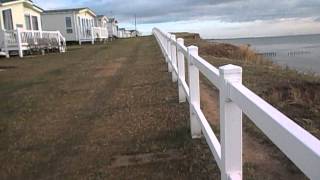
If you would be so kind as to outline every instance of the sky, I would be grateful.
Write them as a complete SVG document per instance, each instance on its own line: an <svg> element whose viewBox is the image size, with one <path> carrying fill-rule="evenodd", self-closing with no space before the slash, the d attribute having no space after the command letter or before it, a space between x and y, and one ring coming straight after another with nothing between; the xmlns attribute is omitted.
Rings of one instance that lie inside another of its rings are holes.
<svg viewBox="0 0 320 180"><path fill-rule="evenodd" d="M114 16L119 22L120 27L124 27L130 29L134 29L134 16L136 15L137 19L138 29L145 34L150 34L153 27L158 27L165 31L174 32L193 32L200 33L201 37L206 38L231 38L248 37L271 36L306 34L320 34L320 0L33 0L36 4L45 9L73 8L74 7L89 7L97 13L109 16Z"/></svg>

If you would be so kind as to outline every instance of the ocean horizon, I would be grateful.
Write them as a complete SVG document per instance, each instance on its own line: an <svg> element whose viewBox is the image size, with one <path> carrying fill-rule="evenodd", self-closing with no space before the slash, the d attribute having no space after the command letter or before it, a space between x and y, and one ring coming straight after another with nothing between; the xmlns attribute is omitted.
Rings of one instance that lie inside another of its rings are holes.
<svg viewBox="0 0 320 180"><path fill-rule="evenodd" d="M303 73L307 73L320 74L320 34L304 34L300 35L275 36L257 37L239 38L217 39L207 39L207 41L212 42L216 42L227 43L237 45L250 45L251 48L258 53L261 54L276 63L282 66L297 70Z"/></svg>

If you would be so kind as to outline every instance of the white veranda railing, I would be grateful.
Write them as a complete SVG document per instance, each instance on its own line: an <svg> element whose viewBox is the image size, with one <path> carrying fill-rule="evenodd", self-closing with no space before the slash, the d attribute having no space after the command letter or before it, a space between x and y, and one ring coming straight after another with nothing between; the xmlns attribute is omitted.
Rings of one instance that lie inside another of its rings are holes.
<svg viewBox="0 0 320 180"><path fill-rule="evenodd" d="M190 118L191 134L193 138L200 138L202 132L221 171L221 177L223 180L230 179L242 179L242 113L246 114L255 125L299 168L311 179L320 179L320 141L283 114L254 93L242 84L242 68L234 65L229 65L223 66L218 69L210 64L198 55L198 48L195 46L184 47L184 40L180 38L176 40L175 35L163 32L155 27L153 33L157 40L168 64L168 69L172 74L172 78L173 82L178 82L179 103L188 100L190 107ZM220 101L220 143L215 135L200 107L199 71L215 86L219 89ZM189 79L189 84L186 83L185 72L185 58L187 59Z"/></svg>
<svg viewBox="0 0 320 180"><path fill-rule="evenodd" d="M92 27L92 44L94 44L95 39L101 39L99 40L108 39L108 30L107 28L99 27Z"/></svg>
<svg viewBox="0 0 320 180"><path fill-rule="evenodd" d="M23 58L23 50L25 50L29 49L33 47L46 48L58 48L60 52L65 52L66 45L66 41L64 37L61 35L60 31L40 31L26 30L18 28L17 30L8 30L2 31L1 36L1 49L7 53L8 56L10 50L15 50L19 51L19 56Z"/></svg>

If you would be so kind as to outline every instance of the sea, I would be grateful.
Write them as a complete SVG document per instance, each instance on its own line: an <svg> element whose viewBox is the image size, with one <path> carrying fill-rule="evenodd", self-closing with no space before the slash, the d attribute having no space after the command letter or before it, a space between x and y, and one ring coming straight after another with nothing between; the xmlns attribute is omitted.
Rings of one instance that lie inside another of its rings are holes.
<svg viewBox="0 0 320 180"><path fill-rule="evenodd" d="M279 64L283 66L295 69L303 73L310 73L320 75L320 34L313 35L298 35L292 36L270 37L244 38L230 39L212 39L208 41L228 43L232 44L237 45L249 44L252 49L258 53Z"/></svg>

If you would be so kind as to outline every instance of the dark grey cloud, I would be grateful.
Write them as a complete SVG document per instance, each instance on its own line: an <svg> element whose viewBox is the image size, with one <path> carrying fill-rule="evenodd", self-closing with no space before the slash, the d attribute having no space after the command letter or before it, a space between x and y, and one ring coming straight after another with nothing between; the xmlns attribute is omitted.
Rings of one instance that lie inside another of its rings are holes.
<svg viewBox="0 0 320 180"><path fill-rule="evenodd" d="M234 3L227 6L224 5L220 7L215 7L215 15L221 15L220 18L221 20L230 22L241 22L259 20L270 20L284 18L300 18L315 17L319 15L320 9L320 1L316 0L286 0L273 2L272 0L258 0L256 1L243 1Z"/></svg>
<svg viewBox="0 0 320 180"><path fill-rule="evenodd" d="M100 14L111 15L115 15L121 22L132 22L135 13L137 15L139 23L150 23L167 22L187 20L219 20L227 22L245 22L259 20L270 20L284 18L303 18L310 17L319 19L320 5L320 0L239 0L71 0L73 1L77 1L77 3L84 6L88 6Z"/></svg>

